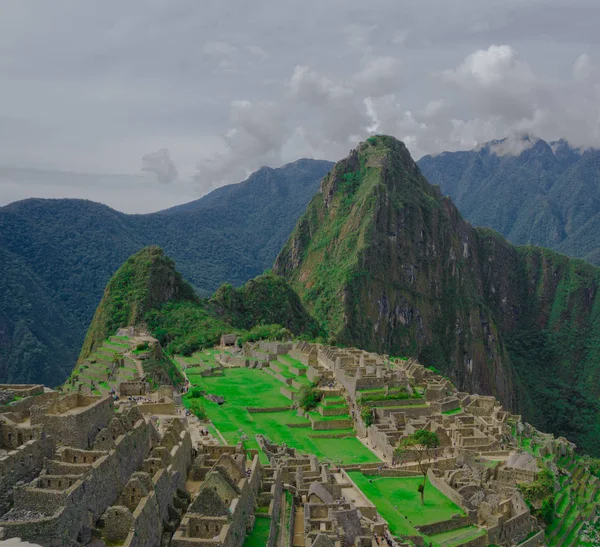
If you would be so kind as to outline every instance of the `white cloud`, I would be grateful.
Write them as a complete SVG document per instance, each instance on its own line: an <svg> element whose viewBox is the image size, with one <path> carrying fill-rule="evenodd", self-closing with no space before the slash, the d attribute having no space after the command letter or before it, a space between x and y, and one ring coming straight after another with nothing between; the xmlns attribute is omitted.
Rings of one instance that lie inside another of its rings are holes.
<svg viewBox="0 0 600 547"><path fill-rule="evenodd" d="M592 75L592 66L591 61L589 55L584 53L578 57L574 64L573 69L573 75L576 80L581 83L585 83Z"/></svg>
<svg viewBox="0 0 600 547"><path fill-rule="evenodd" d="M377 97L398 91L401 63L399 59L389 56L382 56L374 59L368 62L364 69L354 76L353 83L360 91L368 96Z"/></svg>
<svg viewBox="0 0 600 547"><path fill-rule="evenodd" d="M486 50L479 50L467 56L463 62L455 69L444 71L445 80L454 85L462 91L463 97L468 99L476 115L497 115L507 118L513 123L523 118L531 115L536 106L538 95L542 88L543 83L532 71L527 63L519 59L515 50L507 45L496 46L492 45Z"/></svg>
<svg viewBox="0 0 600 547"><path fill-rule="evenodd" d="M230 121L231 127L223 137L223 151L212 155L200 161L195 179L207 189L229 182L242 180L252 171L263 165L278 161L281 148L288 138L288 129L284 123L282 106L272 102L253 102L242 100L236 100L231 104L230 115Z"/></svg>
<svg viewBox="0 0 600 547"><path fill-rule="evenodd" d="M219 41L210 41L212 42L207 42L203 45L202 50L205 54L218 57L227 57L234 56L238 54L238 48L231 44L225 42Z"/></svg>
<svg viewBox="0 0 600 547"><path fill-rule="evenodd" d="M169 184L176 180L178 173L177 169L170 156L169 149L161 149L159 151L147 154L142 157L142 171L147 171L155 174L159 183L164 184Z"/></svg>
<svg viewBox="0 0 600 547"><path fill-rule="evenodd" d="M307 66L296 66L289 82L289 91L292 98L300 102L304 102L312 106L320 106L329 105L332 101L343 100L352 97L353 91L351 88L343 86L319 74Z"/></svg>
<svg viewBox="0 0 600 547"><path fill-rule="evenodd" d="M489 146L489 150L491 153L501 157L504 156L518 156L524 151L532 148L538 140L537 138L524 135L515 134L499 141L492 142Z"/></svg>
<svg viewBox="0 0 600 547"><path fill-rule="evenodd" d="M244 46L246 50L256 57L261 61L266 61L270 56L264 49L257 45L255 45L251 44L251 45Z"/></svg>
<svg viewBox="0 0 600 547"><path fill-rule="evenodd" d="M87 2L21 0L6 5L0 20L0 75L3 99L0 103L0 165L101 173L137 173L141 156L151 149L168 148L181 175L171 185L154 185L153 192L162 191L166 202L200 169L195 185L199 194L220 183L235 182L263 163L278 164L305 155L335 159L344 156L355 141L375 130L404 138L415 156L460 148L525 132L549 139L564 137L576 146L600 145L600 81L595 61L600 54L598 6L591 0L507 0L498 3L475 0L400 2L389 0L306 0L300 5L264 0L259 5L236 0L204 4L187 0L105 0L92 8ZM114 185L107 185L105 202L119 203ZM69 185L73 196L87 196L91 190ZM42 186L33 186L19 195L34 195ZM64 196L67 186L56 184L56 195ZM10 194L0 180L0 200Z"/></svg>

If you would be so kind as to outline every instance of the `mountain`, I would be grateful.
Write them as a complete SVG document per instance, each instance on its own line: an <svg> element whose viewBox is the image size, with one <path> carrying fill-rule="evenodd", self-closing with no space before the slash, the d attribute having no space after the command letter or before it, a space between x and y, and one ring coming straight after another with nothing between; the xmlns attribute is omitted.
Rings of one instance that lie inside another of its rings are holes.
<svg viewBox="0 0 600 547"><path fill-rule="evenodd" d="M208 296L225 281L237 286L265 271L271 264L332 163L318 160L300 160L277 169L263 167L242 183L220 188L190 204L148 215L126 215L103 205L83 200L53 200L29 199L0 208L0 252L3 259L0 267L6 274L0 282L0 382L44 381L51 385L61 384L74 363L95 310L112 275L129 256L149 245L158 245L176 260L183 275L201 295Z"/></svg>
<svg viewBox="0 0 600 547"><path fill-rule="evenodd" d="M470 151L445 153L421 158L418 163L423 174L431 183L439 185L443 193L450 196L464 216L475 225L491 227L502 234L515 244L532 244L551 248L572 256L583 258L595 264L600 265L600 149L581 150L572 147L564 140L549 142L528 136L519 139L515 138L489 142Z"/></svg>
<svg viewBox="0 0 600 547"><path fill-rule="evenodd" d="M270 273L259 276L237 289L225 283L210 300L199 298L175 267L175 262L155 245L143 249L127 259L110 280L88 330L79 358L81 363L121 327L145 325L168 352L188 355L199 349L214 346L222 334L237 333L242 337L251 335L254 329L259 329L262 338L275 335L316 337L320 333L317 323L305 309L298 296L283 278Z"/></svg>
<svg viewBox="0 0 600 547"><path fill-rule="evenodd" d="M211 303L221 316L227 317L228 321L237 328L249 330L259 324L278 324L298 335L307 335L314 337L320 334L320 327L305 309L297 294L282 277L270 273L266 273L251 280L237 289L228 284L222 285L211 298Z"/></svg>
<svg viewBox="0 0 600 547"><path fill-rule="evenodd" d="M462 390L496 395L505 405L539 427L573 440L586 451L600 453L600 408L597 401L600 394L600 294L600 269L585 262L537 247L514 247L493 230L473 227L463 219L453 202L427 181L403 144L392 137L376 136L365 141L328 174L275 262L274 271L287 279L315 318L323 324L332 342L395 355L413 356L448 375Z"/></svg>
<svg viewBox="0 0 600 547"><path fill-rule="evenodd" d="M192 288L175 269L175 263L164 255L162 248L151 246L143 249L128 259L115 273L108 284L88 330L79 359L84 360L108 338L116 333L119 328L142 323L149 311L171 301L183 301L196 302L197 298Z"/></svg>
<svg viewBox="0 0 600 547"><path fill-rule="evenodd" d="M54 384L57 376L66 378L77 355L77 329L67 308L59 299L53 299L48 293L42 280L18 257L0 247L0 379L19 378L22 383L39 383Z"/></svg>

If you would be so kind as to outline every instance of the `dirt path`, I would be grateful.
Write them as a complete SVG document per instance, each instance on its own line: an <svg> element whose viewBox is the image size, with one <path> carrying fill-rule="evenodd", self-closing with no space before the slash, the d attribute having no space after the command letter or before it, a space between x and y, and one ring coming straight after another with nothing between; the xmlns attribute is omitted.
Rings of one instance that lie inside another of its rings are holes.
<svg viewBox="0 0 600 547"><path fill-rule="evenodd" d="M301 506L296 509L295 517L294 522L294 532L292 546L295 547L305 547L304 536L304 508Z"/></svg>
<svg viewBox="0 0 600 547"><path fill-rule="evenodd" d="M202 441L213 439L218 442L210 432L208 438L201 435L200 431L206 427L193 413L187 417L188 423L188 427L192 440L193 446L197 446L198 443ZM219 436L220 444L227 445L228 443L221 433L214 424L212 424L218 436ZM182 366L180 370L184 378L187 385L192 385L185 371ZM182 404L181 408L184 408Z"/></svg>

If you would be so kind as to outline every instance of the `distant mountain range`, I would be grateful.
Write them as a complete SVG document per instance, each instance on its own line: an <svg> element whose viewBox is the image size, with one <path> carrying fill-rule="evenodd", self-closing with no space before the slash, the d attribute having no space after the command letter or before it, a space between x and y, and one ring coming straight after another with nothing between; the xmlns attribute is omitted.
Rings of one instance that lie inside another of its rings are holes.
<svg viewBox="0 0 600 547"><path fill-rule="evenodd" d="M424 176L433 184L439 185L443 193L451 198L465 217L474 225L494 228L516 245L532 244L550 248L574 257L583 258L595 264L600 264L600 149L580 150L572 147L564 140L550 142L527 136L520 139L507 139L489 142L470 151L458 152L447 152L434 156L425 156L419 160L418 164Z"/></svg>
<svg viewBox="0 0 600 547"><path fill-rule="evenodd" d="M128 257L148 245L160 245L177 263L177 267L200 294L209 295L224 281L238 286L268 269L324 176L334 164L326 161L303 159L276 169L263 167L243 182L220 188L196 201L153 214L127 215L95 202L66 199L56 200L28 199L0 208L0 381L21 382L41 382L55 386L65 380L77 357L85 334L108 280Z"/></svg>
<svg viewBox="0 0 600 547"><path fill-rule="evenodd" d="M278 169L263 167L243 182L219 188L198 200L149 215L126 215L101 204L82 200L28 199L0 208L0 381L40 381L57 385L68 375L77 357L85 333L108 280L126 258L148 245L159 245L176 261L178 269L202 296L208 296L225 281L239 286L269 268L318 188L320 179L335 165L331 162L303 159ZM468 152L449 152L423 158L417 163L424 176L454 200L462 214L475 225L492 227L514 243L543 245L600 265L600 150L577 150L564 141L549 142L527 137L517 140L493 141Z"/></svg>

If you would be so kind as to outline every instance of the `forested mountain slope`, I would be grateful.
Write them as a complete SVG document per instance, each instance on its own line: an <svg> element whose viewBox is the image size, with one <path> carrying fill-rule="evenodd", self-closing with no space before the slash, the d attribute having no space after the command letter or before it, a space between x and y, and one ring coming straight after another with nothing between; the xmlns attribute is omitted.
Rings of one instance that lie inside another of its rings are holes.
<svg viewBox="0 0 600 547"><path fill-rule="evenodd" d="M333 164L325 161L300 160L277 169L262 168L242 183L220 188L201 199L180 207L148 215L125 215L101 204L80 200L52 200L30 199L0 208L0 250L3 258L1 267L7 274L0 282L0 381L44 381L53 385L61 383L72 368L97 305L111 276L128 257L147 245L159 245L176 260L183 275L201 295L209 295L224 282L240 285L269 267L317 188L320 180Z"/></svg>
<svg viewBox="0 0 600 547"><path fill-rule="evenodd" d="M475 225L494 228L515 244L532 244L551 248L572 256L583 258L595 264L600 264L600 149L581 150L572 147L564 140L549 142L531 137L524 137L520 140L510 139L489 142L470 151L445 153L421 158L418 164L425 177L433 184L439 185L444 194L450 196L465 218Z"/></svg>
<svg viewBox="0 0 600 547"><path fill-rule="evenodd" d="M379 136L370 138L337 165L323 182L276 261L274 271L289 280L310 312L323 324L333 342L396 355L414 356L446 373L464 391L494 394L509 408L522 413L538 427L569 438L588 451L600 453L600 411L597 400L600 393L600 295L600 268L539 247L514 247L493 230L474 228L464 220L452 201L427 181L403 144L392 137Z"/></svg>

